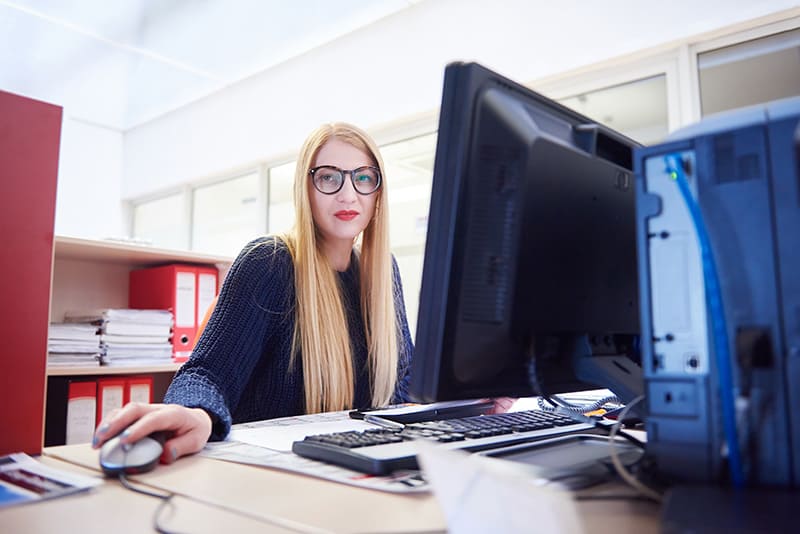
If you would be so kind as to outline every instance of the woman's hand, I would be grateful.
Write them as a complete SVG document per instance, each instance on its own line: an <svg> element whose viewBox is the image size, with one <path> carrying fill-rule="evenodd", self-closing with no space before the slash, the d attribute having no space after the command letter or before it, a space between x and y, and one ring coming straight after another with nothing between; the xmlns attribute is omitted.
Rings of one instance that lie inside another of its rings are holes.
<svg viewBox="0 0 800 534"><path fill-rule="evenodd" d="M508 412L516 401L518 400L517 398L503 397L498 397L490 399L493 403L493 407L486 413L493 414L499 414Z"/></svg>
<svg viewBox="0 0 800 534"><path fill-rule="evenodd" d="M161 457L161 463L171 464L179 457L197 452L203 448L211 434L212 422L207 412L198 408L190 408L173 404L144 404L132 402L119 409L113 411L101 421L95 433L92 443L93 448L100 448L104 442L121 433L120 438L121 443L132 443L156 431L166 431L171 434L164 444L164 451Z"/></svg>

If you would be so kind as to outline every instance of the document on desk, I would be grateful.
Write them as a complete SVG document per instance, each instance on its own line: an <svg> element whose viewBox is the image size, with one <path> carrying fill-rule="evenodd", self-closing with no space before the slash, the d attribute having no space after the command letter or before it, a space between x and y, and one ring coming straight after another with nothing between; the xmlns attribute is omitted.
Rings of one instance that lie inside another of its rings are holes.
<svg viewBox="0 0 800 534"><path fill-rule="evenodd" d="M233 426L229 438L231 440L267 448L279 451L290 452L294 441L301 440L310 435L349 431L362 431L376 426L360 420L350 418L347 411L342 411L281 418L249 423L245 423Z"/></svg>
<svg viewBox="0 0 800 534"><path fill-rule="evenodd" d="M292 452L292 443L310 435L375 428L372 424L349 417L349 411L342 411L281 418L234 425L226 442L209 442L200 454L204 456L229 461L273 468L307 475L356 486L396 493L417 493L430 491L428 485L421 477L418 471L399 472L388 476L376 476L298 456Z"/></svg>
<svg viewBox="0 0 800 534"><path fill-rule="evenodd" d="M63 496L87 490L102 483L102 479L78 474L48 466L23 453L16 453L0 457L0 508L7 506Z"/></svg>

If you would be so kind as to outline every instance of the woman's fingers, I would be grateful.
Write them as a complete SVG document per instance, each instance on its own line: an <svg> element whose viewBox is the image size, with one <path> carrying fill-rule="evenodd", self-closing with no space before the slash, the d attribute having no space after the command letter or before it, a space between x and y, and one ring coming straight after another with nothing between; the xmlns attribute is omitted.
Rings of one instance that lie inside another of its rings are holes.
<svg viewBox="0 0 800 534"><path fill-rule="evenodd" d="M169 437L165 442L161 459L162 463L171 463L179 457L197 452L205 445L211 433L212 424L210 416L203 410L176 405L130 403L124 407L109 414L98 427L93 440L93 447L98 448L106 441L119 433L121 443L133 443L157 431L166 431Z"/></svg>
<svg viewBox="0 0 800 534"><path fill-rule="evenodd" d="M517 399L508 397L498 397L492 399L494 404L493 408L491 412L496 414L505 413L509 411Z"/></svg>
<svg viewBox="0 0 800 534"><path fill-rule="evenodd" d="M109 413L101 422L98 426L94 435L92 443L93 448L98 448L106 441L114 437L127 429L146 414L151 411L156 410L162 405L145 404L135 403L129 403L120 409L116 409Z"/></svg>
<svg viewBox="0 0 800 534"><path fill-rule="evenodd" d="M211 434L212 423L208 413L201 409L192 409L175 406L181 411L182 423L173 435L164 445L164 451L161 458L162 463L170 463L183 456L197 452L203 448Z"/></svg>

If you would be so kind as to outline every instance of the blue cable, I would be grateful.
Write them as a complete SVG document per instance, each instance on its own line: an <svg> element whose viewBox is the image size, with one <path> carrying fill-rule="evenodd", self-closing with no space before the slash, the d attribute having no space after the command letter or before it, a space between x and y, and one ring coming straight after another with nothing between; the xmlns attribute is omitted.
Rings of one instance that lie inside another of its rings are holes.
<svg viewBox="0 0 800 534"><path fill-rule="evenodd" d="M744 477L736 421L733 379L727 332L727 328L718 275L708 234L698 205L693 197L684 174L681 156L677 153L665 156L666 169L671 178L675 180L692 219L698 238L701 254L707 309L710 315L714 344L716 351L723 419L723 426L726 439L730 474L734 487L740 488L744 486Z"/></svg>

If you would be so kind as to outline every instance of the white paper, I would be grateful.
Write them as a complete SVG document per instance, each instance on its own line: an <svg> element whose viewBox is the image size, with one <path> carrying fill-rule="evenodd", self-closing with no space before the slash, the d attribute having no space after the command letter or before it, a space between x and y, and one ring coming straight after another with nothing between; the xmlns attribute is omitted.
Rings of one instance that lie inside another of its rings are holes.
<svg viewBox="0 0 800 534"><path fill-rule="evenodd" d="M233 426L228 440L235 441L279 451L291 452L293 442L303 440L306 436L336 432L353 431L362 431L376 426L360 420L353 419L348 416L348 412L342 411L292 417L288 417L238 425Z"/></svg>
<svg viewBox="0 0 800 534"><path fill-rule="evenodd" d="M501 532L505 534L544 532L552 534L581 534L583 530L574 502L570 494L560 489L544 485L548 481L534 477L533 471L514 463L445 449L423 442L418 447L418 458L424 475L441 505L447 519L448 531L454 534L466 534L492 532Z"/></svg>
<svg viewBox="0 0 800 534"><path fill-rule="evenodd" d="M221 442L209 442L200 454L207 457L239 463L262 466L292 472L354 486L388 492L405 494L414 493L424 493L429 491L428 485L419 475L419 471L400 471L384 476L366 474L339 466L299 456L293 453L274 450L235 441L225 441Z"/></svg>
<svg viewBox="0 0 800 534"><path fill-rule="evenodd" d="M252 465L258 465L307 475L350 485L395 493L420 493L429 491L428 485L419 475L419 471L401 471L384 476L370 475L335 465L299 456L291 452L292 443L314 434L368 429L376 427L361 420L350 419L348 410L275 419L234 425L226 441L220 442L209 442L201 452L203 456Z"/></svg>

